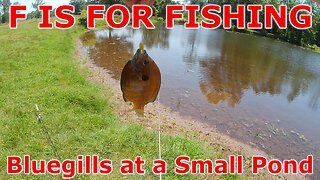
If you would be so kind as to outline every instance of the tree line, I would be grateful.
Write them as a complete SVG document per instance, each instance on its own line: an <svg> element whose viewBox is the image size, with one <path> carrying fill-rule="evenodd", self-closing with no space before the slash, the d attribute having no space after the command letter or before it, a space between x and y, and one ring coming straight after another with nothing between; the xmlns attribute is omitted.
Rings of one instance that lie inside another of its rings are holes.
<svg viewBox="0 0 320 180"><path fill-rule="evenodd" d="M190 0L189 3L198 5L202 8L204 6L208 4L214 4L223 5L228 4L232 5L232 11L236 12L238 4L250 5L251 4L271 4L278 8L281 4L286 4L289 12L295 5L303 3L311 6L313 11L312 13L313 19L313 24L312 28L305 30L299 30L295 28L288 22L288 29L279 29L275 22L272 29L263 29L254 31L250 31L245 29L236 29L236 22L233 22L233 28L230 30L245 33L252 33L281 40L282 41L301 46L312 47L316 45L320 48L320 5L312 0L303 0L305 1L297 0ZM76 8L76 14L80 14L81 10L86 9L86 5L91 4L103 4L109 6L115 4L123 4L123 0L86 0L88 1L80 0L71 0L70 4L74 5ZM153 6L153 15L164 19L166 16L166 4L177 4L182 3L185 1L162 0L157 0ZM250 12L246 12L246 19L250 21ZM260 15L260 19L264 19L264 11L261 11Z"/></svg>
<svg viewBox="0 0 320 180"><path fill-rule="evenodd" d="M0 23L7 23L9 20L9 7L12 3L11 4L10 0L0 0ZM16 5L19 5L19 2L15 2L12 4Z"/></svg>
<svg viewBox="0 0 320 180"><path fill-rule="evenodd" d="M293 44L301 46L312 47L316 45L320 47L320 5L312 0L261 0L218 0L207 0L205 3L201 0L190 0L195 4L199 4L201 7L208 3L212 3L221 5L230 4L232 5L233 11L236 11L237 4L242 4L246 5L255 4L263 4L261 5L269 4L274 5L278 9L280 5L285 4L287 5L289 11L296 5L303 3L311 6L313 11L312 13L313 23L312 28L305 30L299 30L295 28L288 21L288 25L287 29L279 29L275 22L272 29L262 29L255 32L260 35L270 37ZM232 30L240 32L251 32L247 30L236 29L236 24L235 22ZM246 15L246 19L250 21L250 14L247 10ZM260 14L260 19L264 19L264 10Z"/></svg>
<svg viewBox="0 0 320 180"><path fill-rule="evenodd" d="M9 9L10 5L19 5L21 4L17 1L13 3L12 4L11 0L0 0L0 23L8 23L9 21ZM38 5L43 5L44 3L44 1L42 0L36 0L32 3L32 7L36 10L34 11L33 11L27 15L28 19L36 18L40 18L41 16L40 10L39 12L38 9Z"/></svg>

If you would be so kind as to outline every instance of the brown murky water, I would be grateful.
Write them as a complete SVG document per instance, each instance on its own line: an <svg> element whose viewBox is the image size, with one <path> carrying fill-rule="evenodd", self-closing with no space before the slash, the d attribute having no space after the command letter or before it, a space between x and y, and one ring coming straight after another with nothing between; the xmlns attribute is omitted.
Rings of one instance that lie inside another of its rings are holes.
<svg viewBox="0 0 320 180"><path fill-rule="evenodd" d="M223 133L244 142L256 145L268 153L273 154L280 158L291 158L302 159L311 153L318 159L314 164L319 168L320 141L320 54L287 44L269 39L241 34L236 34L218 30L185 30L181 25L172 30L168 30L162 27L154 30L134 30L130 28L119 30L105 30L89 32L83 36L84 50L98 65L106 68L116 79L120 78L122 68L132 56L142 40L149 54L157 62L162 74L162 86L160 92L160 102L168 106L173 110L178 111L184 116L191 116L207 123Z"/></svg>

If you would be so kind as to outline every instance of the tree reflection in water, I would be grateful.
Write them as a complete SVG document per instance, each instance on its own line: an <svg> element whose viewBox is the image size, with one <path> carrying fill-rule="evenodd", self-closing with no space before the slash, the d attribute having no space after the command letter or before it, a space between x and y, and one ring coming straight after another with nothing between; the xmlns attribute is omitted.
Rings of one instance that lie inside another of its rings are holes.
<svg viewBox="0 0 320 180"><path fill-rule="evenodd" d="M291 53L289 46L274 43L270 45L270 40L261 41L261 39L245 35L240 36L232 33L220 32L218 36L211 35L216 31L212 31L190 30L185 32L185 52L182 59L185 64L189 69L196 70L194 66L199 66L198 69L200 78L199 82L202 93L206 96L208 101L214 104L218 104L225 101L232 107L234 107L241 102L241 99L247 90L251 90L258 95L262 93L267 93L270 95L285 95L289 103L300 95L310 93L309 106L317 110L320 96L319 73L310 69L310 65L304 59L307 53L297 52L298 57ZM134 51L134 43L131 38L141 34L141 38L147 49L170 49L170 31L162 26L153 30L143 29L139 30L127 29L119 31L108 30L100 31L91 31L82 36L82 43L89 49L90 57L94 59L99 66L108 67L116 79L120 78L121 69L132 56Z"/></svg>
<svg viewBox="0 0 320 180"><path fill-rule="evenodd" d="M132 34L132 30L124 33L118 34L112 30L105 30L103 31L91 31L82 36L82 42L87 42L89 38L96 39L94 46L87 46L90 56L90 58L94 59L95 63L99 66L103 67L107 67L112 74L115 79L120 79L121 72L126 63L131 59L133 50L133 43L125 39ZM86 43L84 44L86 47Z"/></svg>
<svg viewBox="0 0 320 180"><path fill-rule="evenodd" d="M142 28L142 41L148 49L154 48L158 48L165 49L169 48L169 41L170 31L163 26L161 26L154 29L150 29Z"/></svg>
<svg viewBox="0 0 320 180"><path fill-rule="evenodd" d="M200 90L206 95L209 102L216 104L225 101L231 106L233 107L240 102L243 95L248 89L252 89L256 94L265 93L272 95L277 95L281 94L286 96L288 101L289 102L293 101L296 97L307 92L312 84L319 81L319 75L307 68L303 61L294 62L290 62L290 59L283 59L281 54L275 55L273 51L261 48L257 48L257 45L260 46L261 42L257 42L258 39L254 39L247 41L240 36L236 41L233 35L229 36L230 33L226 33L223 37L220 54L216 56L207 56L199 58L200 71L201 75L200 82ZM315 90L313 96L315 97L319 97L320 93ZM210 51L212 43L207 43L207 51ZM317 101L310 103L312 107L316 107ZM214 41L209 37L208 41ZM313 100L318 98L312 98Z"/></svg>

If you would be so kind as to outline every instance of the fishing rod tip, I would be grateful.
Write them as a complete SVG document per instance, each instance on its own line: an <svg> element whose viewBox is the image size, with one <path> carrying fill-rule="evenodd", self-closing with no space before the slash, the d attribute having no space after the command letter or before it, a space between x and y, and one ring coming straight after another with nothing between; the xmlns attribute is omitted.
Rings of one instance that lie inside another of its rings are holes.
<svg viewBox="0 0 320 180"><path fill-rule="evenodd" d="M35 104L36 110L39 111L39 108L37 104Z"/></svg>

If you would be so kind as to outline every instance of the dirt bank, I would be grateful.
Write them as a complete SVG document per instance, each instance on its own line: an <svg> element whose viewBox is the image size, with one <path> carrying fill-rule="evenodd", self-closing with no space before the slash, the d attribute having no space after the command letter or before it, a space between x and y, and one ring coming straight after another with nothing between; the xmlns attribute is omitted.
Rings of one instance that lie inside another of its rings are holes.
<svg viewBox="0 0 320 180"><path fill-rule="evenodd" d="M106 69L97 66L83 54L82 45L79 39L76 44L76 50L77 58L84 68L89 70L90 74L88 78L91 82L100 84L113 93L109 100L115 113L120 120L124 122L137 123L141 124L150 130L157 131L159 126L159 121L161 124L161 130L162 134L177 135L206 144L208 147L212 148L212 152L221 154L225 159L230 155L243 155L245 160L245 164L244 166L246 175L251 176L251 157L254 155L261 155L272 158L264 152L260 150L253 144L244 144L223 134L219 133L212 127L207 124L200 122L195 119L182 117L176 112L171 111L169 108L157 102L147 105L145 109L145 113L144 117L137 116L135 112L129 110L132 109L132 105L123 101L120 85L119 81L113 79ZM254 178L263 179L306 179L305 177L297 176L286 176L282 175L274 176L269 175L265 170L257 176L253 176Z"/></svg>

